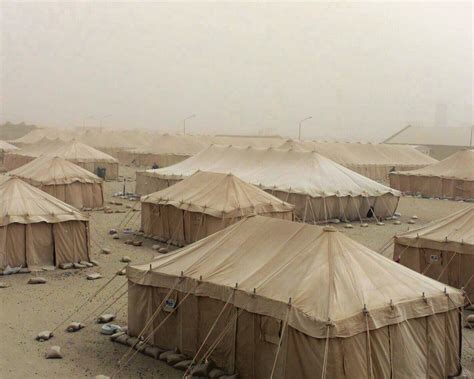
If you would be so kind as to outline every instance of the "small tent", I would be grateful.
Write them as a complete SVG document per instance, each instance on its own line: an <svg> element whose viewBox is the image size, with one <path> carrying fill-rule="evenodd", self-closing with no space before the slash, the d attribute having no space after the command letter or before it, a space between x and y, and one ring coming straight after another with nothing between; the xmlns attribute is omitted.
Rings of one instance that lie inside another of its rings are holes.
<svg viewBox="0 0 474 379"><path fill-rule="evenodd" d="M76 140L71 140L73 141L66 142L56 149L48 153L50 155L57 156L74 163L82 167L87 170L100 176L102 170L105 170L105 179L117 179L118 175L119 165L117 160L111 156Z"/></svg>
<svg viewBox="0 0 474 379"><path fill-rule="evenodd" d="M4 154L10 152L17 150L19 149L15 146L8 143L4 141L0 140L0 166L3 166L4 162Z"/></svg>
<svg viewBox="0 0 474 379"><path fill-rule="evenodd" d="M171 243L181 245L196 241L216 232L245 217L256 214L289 220L293 219L293 206L243 181L231 174L223 174L207 172L198 172L188 178L164 190L142 197L142 227L145 233Z"/></svg>
<svg viewBox="0 0 474 379"><path fill-rule="evenodd" d="M85 169L73 163L58 157L50 156L41 156L33 161L14 170L9 172L8 174L19 178L61 200L79 209L84 208L97 208L102 207L104 202L103 191L103 180Z"/></svg>
<svg viewBox="0 0 474 379"><path fill-rule="evenodd" d="M240 378L428 378L445 378L460 372L461 329L459 312L465 301L462 292L419 274L372 251L330 227L322 227L259 216L247 218L225 229L180 250L157 258L148 264L129 266L128 331L131 336L141 335L152 344L167 350L177 348L184 354L199 361L205 356L229 373L238 372Z"/></svg>
<svg viewBox="0 0 474 379"><path fill-rule="evenodd" d="M74 208L37 188L30 185L18 178L11 177L0 182L0 267L28 267L32 269L40 269L45 266L57 266L62 263L76 263L82 261L89 261L89 225L88 217Z"/></svg>
<svg viewBox="0 0 474 379"><path fill-rule="evenodd" d="M394 240L394 259L414 270L458 288L464 288L472 301L474 301L474 205L451 215L416 229L397 235Z"/></svg>
<svg viewBox="0 0 474 379"><path fill-rule="evenodd" d="M441 161L421 169L410 171L394 172L390 174L390 185L394 188L398 189L403 192L413 194L420 194L426 197L430 197L456 199L470 200L474 199L474 150L460 151Z"/></svg>
<svg viewBox="0 0 474 379"><path fill-rule="evenodd" d="M286 202L295 205L295 216L304 222L326 221L330 219L357 220L374 216L381 218L392 215L397 207L400 194L399 192L348 169L315 152L302 152L289 149L259 148L212 145L188 159L175 165L155 170L137 171L136 193L143 195L158 191L178 182L200 170L221 173L231 173L248 183L252 184Z"/></svg>

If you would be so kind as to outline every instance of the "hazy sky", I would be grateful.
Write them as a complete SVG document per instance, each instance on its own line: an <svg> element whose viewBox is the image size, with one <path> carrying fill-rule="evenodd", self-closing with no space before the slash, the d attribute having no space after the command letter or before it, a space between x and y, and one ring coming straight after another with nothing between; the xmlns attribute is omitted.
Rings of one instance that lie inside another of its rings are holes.
<svg viewBox="0 0 474 379"><path fill-rule="evenodd" d="M265 128L287 136L297 136L298 121L310 115L314 117L304 124L303 137L312 137L378 141L408 124L431 126L437 123L436 110L445 110L448 126L473 125L473 11L471 3L384 2L360 3L231 3L85 2L27 3L0 1L1 62L0 93L0 120L23 121L49 126L98 125L102 116L104 126L128 128L140 127L175 132L181 129L182 119L192 114L198 115L187 123L189 133L255 133Z"/></svg>

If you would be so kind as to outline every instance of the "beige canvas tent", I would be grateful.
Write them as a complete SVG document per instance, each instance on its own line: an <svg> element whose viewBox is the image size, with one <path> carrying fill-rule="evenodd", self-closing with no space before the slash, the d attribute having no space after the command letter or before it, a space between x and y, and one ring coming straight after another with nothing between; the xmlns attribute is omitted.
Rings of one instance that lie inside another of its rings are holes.
<svg viewBox="0 0 474 379"><path fill-rule="evenodd" d="M464 287L470 299L474 302L474 205L422 227L397 235L394 240L394 259L416 271L422 272L426 275L458 288Z"/></svg>
<svg viewBox="0 0 474 379"><path fill-rule="evenodd" d="M93 173L97 174L100 169L105 169L105 179L117 179L118 175L119 165L117 160L111 156L76 140L71 140L73 141L66 142L56 149L47 154L50 155L57 156L74 163Z"/></svg>
<svg viewBox="0 0 474 379"><path fill-rule="evenodd" d="M264 149L213 145L192 157L176 165L156 170L137 171L136 192L142 195L161 190L193 174L199 170L222 173L231 173L243 180L260 188L286 202L295 205L295 215L304 222L323 221L335 218L353 220L359 220L374 213L378 218L392 215L398 204L399 192L352 171L314 152L300 152L292 150L268 148Z"/></svg>
<svg viewBox="0 0 474 379"><path fill-rule="evenodd" d="M89 236L88 217L69 205L44 192L37 188L30 185L18 178L10 177L0 183L0 267L4 268L8 266L13 267L23 266L32 269L40 269L45 266L57 266L62 263L89 261Z"/></svg>
<svg viewBox="0 0 474 379"><path fill-rule="evenodd" d="M410 146L382 144L361 143L331 142L286 140L279 148L294 149L298 151L314 151L360 174L375 180L388 183L389 179L389 173L394 170L404 171L421 168L437 162L436 160Z"/></svg>
<svg viewBox="0 0 474 379"><path fill-rule="evenodd" d="M230 372L238 372L241 378L270 378L275 365L274 378L445 378L460 371L460 351L461 341L459 308L465 303L462 292L419 274L376 253L329 227L324 228L265 217L255 216L244 220L176 252L162 256L145 265L129 266L128 330L133 337L142 334L153 344L165 349L177 348L191 358L199 351L198 361L206 355L219 366ZM166 307L159 306L167 296Z"/></svg>
<svg viewBox="0 0 474 379"><path fill-rule="evenodd" d="M103 193L103 180L85 169L73 163L58 157L50 156L42 156L8 173L8 174L19 178L61 200L79 209L84 208L97 208L102 207L104 202Z"/></svg>
<svg viewBox="0 0 474 379"><path fill-rule="evenodd" d="M223 174L199 171L188 178L168 188L146 196L142 197L142 228L146 234L173 244L184 245L196 241L227 227L245 217L256 214L289 220L293 219L293 206L243 181L231 174Z"/></svg>
<svg viewBox="0 0 474 379"><path fill-rule="evenodd" d="M55 150L60 146L66 142L60 139L51 139L44 137L37 142L33 144L24 146L20 149L6 153L4 157L4 165L6 170L9 171L13 170L26 164L43 155Z"/></svg>
<svg viewBox="0 0 474 379"><path fill-rule="evenodd" d="M420 194L425 197L429 197L470 200L468 199L474 199L474 150L460 151L445 159L437 163L418 170L411 171L395 172L390 174L390 183L392 187L398 189L403 192L413 194Z"/></svg>
<svg viewBox="0 0 474 379"><path fill-rule="evenodd" d="M4 154L10 152L17 150L19 149L15 146L8 143L4 141L0 140L0 166L3 166L4 164Z"/></svg>

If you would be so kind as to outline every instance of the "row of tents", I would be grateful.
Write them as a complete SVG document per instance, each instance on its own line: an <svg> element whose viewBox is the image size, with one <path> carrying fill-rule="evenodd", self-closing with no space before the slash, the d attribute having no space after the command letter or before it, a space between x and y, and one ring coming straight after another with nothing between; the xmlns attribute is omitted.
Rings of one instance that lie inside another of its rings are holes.
<svg viewBox="0 0 474 379"><path fill-rule="evenodd" d="M324 141L304 141L286 140L279 137L243 136L226 136L162 134L148 132L141 130L113 130L101 128L80 128L58 129L47 128L36 129L23 137L11 142L20 147L25 148L34 144L38 144L42 139L59 139L64 142L74 139L111 155L120 160L121 163L145 167L156 165L164 167L178 163L198 153L212 144L259 148L289 148L299 151L314 151L352 170L377 181L388 182L388 173L392 170L408 170L420 168L437 161L411 146L381 144L332 142Z"/></svg>

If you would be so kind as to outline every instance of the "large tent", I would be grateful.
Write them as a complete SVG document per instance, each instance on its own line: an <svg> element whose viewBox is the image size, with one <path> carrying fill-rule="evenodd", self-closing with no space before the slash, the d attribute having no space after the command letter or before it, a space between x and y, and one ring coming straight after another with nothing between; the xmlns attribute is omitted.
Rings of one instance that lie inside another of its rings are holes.
<svg viewBox="0 0 474 379"><path fill-rule="evenodd" d="M422 227L397 235L394 240L394 259L414 270L458 288L464 287L470 299L474 302L474 205Z"/></svg>
<svg viewBox="0 0 474 379"><path fill-rule="evenodd" d="M231 174L223 174L199 171L193 175L170 187L146 196L142 197L142 228L146 234L177 245L184 245L196 241L227 227L245 217L256 214L289 220L293 219L293 206L243 181Z"/></svg>
<svg viewBox="0 0 474 379"><path fill-rule="evenodd" d="M398 170L402 171L407 170L418 169L437 162L436 160L410 146L381 144L361 143L333 142L287 140L279 147L286 149L294 149L298 151L314 151L358 173L377 181L388 182L389 173L394 170Z"/></svg>
<svg viewBox="0 0 474 379"><path fill-rule="evenodd" d="M4 165L6 170L9 171L13 170L26 164L43 155L55 150L60 146L66 142L58 138L54 139L44 137L35 143L30 145L26 145L23 147L17 150L9 152L4 155Z"/></svg>
<svg viewBox="0 0 474 379"><path fill-rule="evenodd" d="M189 135L176 135L165 134L152 136L147 144L143 146L127 151L123 151L119 153L119 160L124 163L145 167L151 167L155 164L161 167L166 167L180 162L197 153L209 145L204 139L197 136Z"/></svg>
<svg viewBox="0 0 474 379"><path fill-rule="evenodd" d="M44 155L8 173L11 176L19 177L30 184L71 205L78 209L85 208L97 208L102 207L104 202L103 191L103 180L85 169L73 163L58 157L52 156Z"/></svg>
<svg viewBox="0 0 474 379"><path fill-rule="evenodd" d="M4 141L0 140L0 166L3 166L4 160L4 154L10 152L17 150L19 149L15 146L8 143Z"/></svg>
<svg viewBox="0 0 474 379"><path fill-rule="evenodd" d="M173 166L155 170L137 171L136 192L142 195L158 191L176 183L200 170L221 173L231 173L243 180L260 188L286 202L295 205L295 215L304 222L321 221L335 218L353 220L358 220L374 214L378 217L391 216L398 205L399 192L354 172L314 152L299 152L292 149L287 150L270 148L264 149L213 145L194 156Z"/></svg>
<svg viewBox="0 0 474 379"><path fill-rule="evenodd" d="M73 141L66 142L59 147L47 154L60 157L76 164L93 173L98 174L101 169L105 169L105 179L117 179L118 177L119 165L117 160L111 156L92 147L84 144L76 140L71 140Z"/></svg>
<svg viewBox="0 0 474 379"><path fill-rule="evenodd" d="M146 265L129 266L128 332L133 336L141 335L152 344L164 349L178 348L184 354L199 360L206 356L230 373L238 372L241 378L428 378L445 378L460 372L460 310L465 300L462 292L419 274L372 251L332 228L291 222L265 217L255 216L243 220L217 233L173 253L161 256Z"/></svg>
<svg viewBox="0 0 474 379"><path fill-rule="evenodd" d="M17 178L11 177L0 182L0 267L16 267L21 266L33 269L40 269L45 266L57 266L62 263L76 263L82 261L89 261L89 225L88 217L71 206Z"/></svg>
<svg viewBox="0 0 474 379"><path fill-rule="evenodd" d="M412 171L394 172L390 174L390 183L392 187L398 189L403 192L413 194L420 194L426 197L431 197L468 200L474 198L474 150L460 151L445 159L439 162L421 169Z"/></svg>

